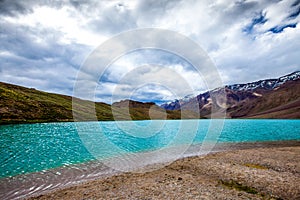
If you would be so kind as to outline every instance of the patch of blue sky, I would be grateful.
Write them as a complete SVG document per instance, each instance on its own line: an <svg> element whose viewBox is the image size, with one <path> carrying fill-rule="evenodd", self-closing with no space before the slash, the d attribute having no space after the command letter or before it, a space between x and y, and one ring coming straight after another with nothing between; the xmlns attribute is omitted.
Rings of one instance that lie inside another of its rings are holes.
<svg viewBox="0 0 300 200"><path fill-rule="evenodd" d="M248 34L251 34L256 25L261 24L263 24L267 22L268 20L266 18L266 14L262 12L260 12L259 15L252 19L251 23L243 29L243 33L244 32Z"/></svg>
<svg viewBox="0 0 300 200"><path fill-rule="evenodd" d="M294 23L292 24L288 24L280 26L276 26L268 30L268 31L276 34L279 33L283 32L286 28L296 28L297 24L298 23Z"/></svg>

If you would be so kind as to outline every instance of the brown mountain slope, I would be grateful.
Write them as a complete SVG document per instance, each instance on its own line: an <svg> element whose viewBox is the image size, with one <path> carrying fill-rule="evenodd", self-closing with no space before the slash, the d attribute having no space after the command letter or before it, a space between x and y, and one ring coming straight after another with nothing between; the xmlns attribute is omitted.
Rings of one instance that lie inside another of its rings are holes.
<svg viewBox="0 0 300 200"><path fill-rule="evenodd" d="M216 90L201 94L182 105L182 110L176 110L176 104L181 102L175 102L175 106L170 104L173 110L160 107L153 103L144 103L130 100L126 100L115 103L111 106L107 104L98 102L94 103L90 101L75 98L76 110L72 106L72 97L63 95L44 92L33 89L0 82L0 124L17 123L43 122L56 121L73 121L73 112L82 118L78 119L83 121L92 120L96 118L90 118L91 114L87 112L87 106L95 105L95 109L98 120L131 120L160 119L196 119L200 117L193 110L195 106L199 108L201 117L210 118L212 105L216 105L211 103L217 100L213 97L218 95L218 93L225 91L227 99L223 99L218 105L222 105L219 110L226 109L228 118L300 118L300 78L287 81L275 88L267 89L262 88L246 90L241 90L227 87L223 90ZM258 83L265 83L263 81Z"/></svg>
<svg viewBox="0 0 300 200"><path fill-rule="evenodd" d="M182 109L189 110L199 110L201 117L211 118L212 114L212 109L214 109L214 113L213 117L223 117L222 112L226 109L226 117L231 118L300 118L299 110L300 88L300 71L297 71L290 74L274 79L269 79L261 80L249 83L228 85L223 88L219 88L202 93L194 97L189 98L185 98L161 105L161 107L167 110L178 110ZM219 113L222 115L215 115Z"/></svg>
<svg viewBox="0 0 300 200"><path fill-rule="evenodd" d="M116 121L117 120L127 120L134 119L132 120L149 119L192 119L199 118L199 117L196 112L190 111L182 111L178 110L170 111L164 109L158 106L154 103L152 102L148 102L144 103L136 101L130 100L121 100L123 101L113 103L112 105L113 113Z"/></svg>
<svg viewBox="0 0 300 200"><path fill-rule="evenodd" d="M235 118L300 118L300 79L295 81L290 81L284 84L279 87L269 91L253 91L260 95L256 97L258 98L248 100L248 101L241 102L236 105L231 107L227 110L230 117Z"/></svg>
<svg viewBox="0 0 300 200"><path fill-rule="evenodd" d="M299 113L299 98L300 90L299 92L300 71L296 71L294 72L277 78L261 80L249 83L227 85L223 88L219 88L202 93L194 97L183 98L169 103L162 104L161 107L167 110L178 110L182 109L191 110L199 110L201 117L211 118L212 107L216 112L222 114L218 116L214 114L215 117L223 117L222 112L226 110L226 117L231 118L300 118Z"/></svg>

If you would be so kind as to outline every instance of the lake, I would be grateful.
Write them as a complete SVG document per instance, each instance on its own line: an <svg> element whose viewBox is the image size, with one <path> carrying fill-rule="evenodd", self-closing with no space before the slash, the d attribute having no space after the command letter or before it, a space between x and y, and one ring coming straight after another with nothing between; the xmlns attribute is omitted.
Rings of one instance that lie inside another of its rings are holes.
<svg viewBox="0 0 300 200"><path fill-rule="evenodd" d="M192 133L191 127L185 127L181 134L183 134L173 145L180 145L180 143L201 143L208 130L210 124L210 120L170 120L165 121L159 120L154 121L136 121L108 122L48 123L9 125L0 126L0 142L1 146L0 167L0 177L13 176L19 174L39 171L51 168L90 161L95 159L95 153L88 147L93 145L93 140L99 140L94 144L99 144L96 155L97 158L104 158L128 152L138 152L149 151L169 146L170 144L178 134L179 130L182 126L195 126L199 123L195 130L196 132ZM231 120L224 120L224 125L217 142L241 142L264 141L293 140L300 139L300 120ZM101 128L104 136L119 149L114 149L106 142L100 143L104 140L99 135L95 133L95 129ZM78 127L83 130L79 135L77 129ZM193 123L192 125L181 124L184 123ZM92 144L87 144L89 139ZM83 137L89 137L87 140ZM152 122L156 123L151 125Z"/></svg>
<svg viewBox="0 0 300 200"><path fill-rule="evenodd" d="M186 156L185 152L191 145L204 144L211 144L213 147L216 143L231 143L265 141L300 140L300 120L267 120L257 119L253 120L231 119L221 120L215 119L213 120L164 120L142 121L97 122L40 123L34 124L4 125L0 126L0 176L2 181L13 180L17 182L16 177L30 177L33 172L42 173L49 171L53 172L54 176L58 176L70 169L74 169L79 170L80 166L86 167L85 163L89 163L89 168L97 168L93 164L96 159L105 161L111 158L122 158L135 153L145 158L143 152L156 152L151 156L147 157L149 164L156 162L160 162L172 157L174 160L181 157ZM193 152L189 151L190 155L197 155L203 153L199 148ZM130 164L137 162L134 159Z"/></svg>

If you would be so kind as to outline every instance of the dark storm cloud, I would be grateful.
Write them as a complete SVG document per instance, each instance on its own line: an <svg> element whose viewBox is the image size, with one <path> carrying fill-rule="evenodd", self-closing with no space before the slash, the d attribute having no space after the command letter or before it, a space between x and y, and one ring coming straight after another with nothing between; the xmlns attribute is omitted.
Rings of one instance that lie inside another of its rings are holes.
<svg viewBox="0 0 300 200"><path fill-rule="evenodd" d="M154 17L154 18L158 18L160 15L164 14L173 8L180 5L182 1L183 0L159 0L161 1L153 0L140 0L142 1L138 1L138 3L136 11L139 12L139 16L143 17L144 18L148 18L150 19Z"/></svg>
<svg viewBox="0 0 300 200"><path fill-rule="evenodd" d="M235 5L233 9L232 8L232 13L236 16L238 16L245 13L246 12L253 9L254 8L255 8L260 4L256 1L252 1L250 2L243 0L245 1L239 1L235 2Z"/></svg>
<svg viewBox="0 0 300 200"><path fill-rule="evenodd" d="M0 15L6 16L25 15L31 13L32 13L34 8L40 6L44 6L56 8L60 8L64 6L69 4L69 2L65 1L42 0L38 1L34 0L0 0ZM70 3L72 2L74 1L70 1Z"/></svg>
<svg viewBox="0 0 300 200"><path fill-rule="evenodd" d="M98 4L101 1L96 2L98 1L85 0L69 0L69 2L68 3L80 11L82 11L87 8L91 9L95 9L97 7L95 6L100 4Z"/></svg>
<svg viewBox="0 0 300 200"><path fill-rule="evenodd" d="M288 18L293 19L299 16L300 12L300 6L298 3L297 5L291 6L292 10L290 16L289 14Z"/></svg>
<svg viewBox="0 0 300 200"><path fill-rule="evenodd" d="M248 2L246 1L236 1L236 2L232 4L228 4L226 9L224 9L224 7L219 8L218 11L219 11L218 16L220 16L220 20L222 17L222 21L226 23L233 23L238 19L249 17L249 15L251 15L256 11L259 6L259 2L255 1Z"/></svg>
<svg viewBox="0 0 300 200"><path fill-rule="evenodd" d="M57 37L55 32L52 30L39 30L20 25L16 26L11 24L0 23L1 27L3 28L1 31L1 36L0 40L1 44L1 49L11 52L19 56L28 58L29 59L41 59L54 57L63 52L60 52L62 48L58 48L56 42L55 42ZM40 38L41 42L37 42Z"/></svg>
<svg viewBox="0 0 300 200"><path fill-rule="evenodd" d="M3 52L0 56L0 64L1 81L13 83L48 91L68 94L72 94L72 86L78 69L87 52L89 52L91 48L85 45L79 44L64 44L59 42L59 40L62 36L59 31L43 27L32 27L10 23L5 23L3 20L0 24L1 27L0 32L0 53Z"/></svg>
<svg viewBox="0 0 300 200"><path fill-rule="evenodd" d="M129 30L137 27L136 23L136 19L133 12L130 10L124 5L120 3L116 3L116 4L109 6L106 7L96 12L99 12L99 16L96 15L95 19L91 20L89 24L87 26L92 29L96 32L100 32L110 34L116 34L125 30Z"/></svg>
<svg viewBox="0 0 300 200"><path fill-rule="evenodd" d="M31 59L24 57L19 56L12 54L8 54L6 55L0 55L0 63L1 81L12 83L29 87L33 87L42 90L61 93L68 94L72 94L72 86L74 82L74 77L76 77L77 69L72 66L61 57L57 57L45 60L37 59Z"/></svg>
<svg viewBox="0 0 300 200"><path fill-rule="evenodd" d="M300 4L300 0L296 0L291 6L293 7L299 5Z"/></svg>
<svg viewBox="0 0 300 200"><path fill-rule="evenodd" d="M29 3L29 2L17 0L1 0L0 3L0 15L6 15L11 16L19 14L26 14L32 12L32 8L26 4Z"/></svg>

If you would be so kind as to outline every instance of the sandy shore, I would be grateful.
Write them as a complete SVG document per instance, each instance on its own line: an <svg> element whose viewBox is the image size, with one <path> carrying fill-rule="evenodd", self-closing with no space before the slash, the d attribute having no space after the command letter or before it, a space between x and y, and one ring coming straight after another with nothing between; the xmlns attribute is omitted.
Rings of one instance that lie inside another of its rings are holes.
<svg viewBox="0 0 300 200"><path fill-rule="evenodd" d="M143 173L134 173L132 172L92 181L37 196L30 199L300 199L300 141L284 142L241 144L231 145L231 150L223 152L212 153L206 156L201 156L185 158L177 161L168 166L155 171Z"/></svg>

